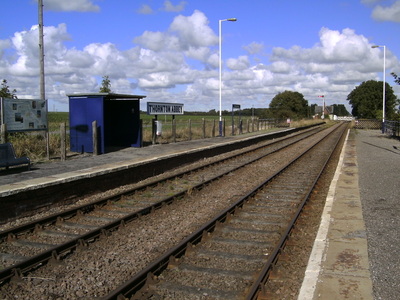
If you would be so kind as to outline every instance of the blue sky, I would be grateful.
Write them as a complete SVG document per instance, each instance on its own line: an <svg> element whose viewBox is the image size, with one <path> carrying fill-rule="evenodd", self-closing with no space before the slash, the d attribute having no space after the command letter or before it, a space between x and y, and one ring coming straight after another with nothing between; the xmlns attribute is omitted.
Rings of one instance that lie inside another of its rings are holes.
<svg viewBox="0 0 400 300"><path fill-rule="evenodd" d="M113 93L147 95L140 108L145 109L147 101L173 102L184 103L186 111L219 109L219 20L236 17L238 22L222 22L222 55L223 69L222 108L230 111L232 103L241 104L242 108L267 107L275 95L286 90L301 92L310 104L322 102L317 95L325 95L326 104L347 104L347 95L360 83L367 80L383 80L383 48L371 49L372 45L386 45L386 79L399 98L400 86L394 84L390 72L400 73L400 43L400 0L208 0L44 0L44 13L46 94L50 111L68 111L68 94L99 92L102 76L109 76ZM36 0L2 0L3 15L0 21L0 79L6 79L11 89L16 89L18 98L39 98L38 19L38 5Z"/></svg>

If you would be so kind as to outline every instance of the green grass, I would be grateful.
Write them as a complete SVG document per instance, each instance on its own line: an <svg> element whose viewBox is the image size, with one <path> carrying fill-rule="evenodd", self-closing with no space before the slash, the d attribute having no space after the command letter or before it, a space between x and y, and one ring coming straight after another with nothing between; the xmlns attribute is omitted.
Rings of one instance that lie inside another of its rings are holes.
<svg viewBox="0 0 400 300"><path fill-rule="evenodd" d="M60 123L64 122L68 123L69 121L69 113L67 112L48 112L48 122L51 123Z"/></svg>
<svg viewBox="0 0 400 300"><path fill-rule="evenodd" d="M62 123L66 123L66 127L69 128L69 113L67 112L48 112L48 120L49 130L50 132L59 131L60 129L60 124Z"/></svg>
<svg viewBox="0 0 400 300"><path fill-rule="evenodd" d="M175 139L177 142L189 140L189 120L191 120L191 139L198 139L203 138L203 118L205 121L205 138L211 138L214 130L214 135L218 135L218 124L219 116L199 115L175 115L176 127L176 135ZM47 156L45 132L22 132L9 134L8 139L14 146L17 156L28 156L35 162L46 160ZM67 135L66 139L67 149L69 149L69 112L48 112L49 134L49 152L50 158L60 158L61 153L60 148L61 141L60 132L60 125L65 122L67 130ZM157 143L169 143L173 142L172 129L172 115L160 115L157 119L163 123L162 127L163 131L162 136L157 138ZM140 116L143 122L143 141L144 145L151 144L152 140L151 130L152 132L151 121L155 117L142 112ZM231 115L224 116L226 124L226 135L231 136ZM247 132L248 121L252 118L248 116L243 116L243 133ZM304 126L304 122L308 123L313 121L299 121L298 124L291 124L295 127L300 126ZM235 134L238 134L237 127L239 116L235 115ZM250 133L254 129L249 126ZM269 129L260 129L264 131ZM258 129L254 128L255 132Z"/></svg>

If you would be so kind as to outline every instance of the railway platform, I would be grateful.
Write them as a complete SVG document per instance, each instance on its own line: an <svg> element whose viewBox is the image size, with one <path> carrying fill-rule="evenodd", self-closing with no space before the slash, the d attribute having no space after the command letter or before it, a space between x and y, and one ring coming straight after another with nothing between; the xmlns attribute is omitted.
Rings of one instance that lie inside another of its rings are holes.
<svg viewBox="0 0 400 300"><path fill-rule="evenodd" d="M398 265L400 258L398 247L400 240L399 230L400 226L399 216L400 206L398 199L398 192L400 188L399 172L400 164L400 141L389 137L375 130L356 130L352 129L347 137L336 172L332 181L321 220L320 227L314 244L298 299L302 300L329 299L397 299L400 292L399 280L400 272Z"/></svg>
<svg viewBox="0 0 400 300"><path fill-rule="evenodd" d="M319 230L309 261L304 280L298 299L395 299L400 292L399 280L400 274L398 266L400 255L396 245L400 244L399 204L396 197L400 187L398 172L400 168L400 142L389 138L377 131L357 130L352 129L349 133L328 195ZM31 171L0 173L0 197L23 190L28 190L43 186L66 182L80 178L85 179L137 165L141 165L164 158L175 157L184 153L192 153L230 143L235 143L242 139L251 139L255 136L243 135L220 138L214 138L163 145L157 145L141 148L128 148L97 156L81 155L63 162L57 161L33 165Z"/></svg>
<svg viewBox="0 0 400 300"><path fill-rule="evenodd" d="M107 153L95 156L91 154L77 154L70 157L64 161L58 159L44 162L33 163L29 171L21 167L17 169L4 170L0 170L0 197L19 191L30 189L35 189L45 185L57 184L74 180L78 178L88 178L107 173L111 173L126 168L131 168L136 166L145 164L165 158L170 158L185 154L191 154L199 152L203 150L215 148L228 144L233 144L240 141L249 140L266 135L273 135L279 132L284 134L292 132L295 128L277 128L262 134L256 132L248 134L202 139L166 144L157 144L145 147L138 148L130 147L107 152Z"/></svg>

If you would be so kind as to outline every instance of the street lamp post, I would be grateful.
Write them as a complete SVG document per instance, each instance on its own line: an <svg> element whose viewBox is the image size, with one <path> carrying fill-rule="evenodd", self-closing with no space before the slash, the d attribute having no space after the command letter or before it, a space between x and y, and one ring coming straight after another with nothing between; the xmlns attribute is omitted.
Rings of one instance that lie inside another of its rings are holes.
<svg viewBox="0 0 400 300"><path fill-rule="evenodd" d="M386 132L385 131L385 107L386 103L385 98L385 82L386 64L386 46L384 45L374 45L370 47L373 48L383 48L383 56L384 54L383 61L383 102L382 121L382 133Z"/></svg>
<svg viewBox="0 0 400 300"><path fill-rule="evenodd" d="M323 110L321 116L322 119L326 118L325 117L325 100L324 95L319 95L318 97L324 98L323 99Z"/></svg>
<svg viewBox="0 0 400 300"><path fill-rule="evenodd" d="M229 18L227 19L219 20L219 136L223 137L222 136L223 131L222 116L222 50L221 31L221 25L223 21L229 21L233 22L238 20L235 18Z"/></svg>

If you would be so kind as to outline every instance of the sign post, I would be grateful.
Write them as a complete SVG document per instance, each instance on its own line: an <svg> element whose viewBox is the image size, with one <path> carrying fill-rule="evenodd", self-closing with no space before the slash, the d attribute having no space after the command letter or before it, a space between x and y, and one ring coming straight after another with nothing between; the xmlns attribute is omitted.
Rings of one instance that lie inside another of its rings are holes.
<svg viewBox="0 0 400 300"><path fill-rule="evenodd" d="M161 135L162 131L162 126L161 122L156 119L159 114L164 115L172 115L173 121L173 136L175 140L175 115L183 115L184 113L183 104L179 103L173 103L153 102L147 102L147 114L156 116L153 121L152 130L152 143L155 144L156 142L156 137Z"/></svg>
<svg viewBox="0 0 400 300"><path fill-rule="evenodd" d="M235 109L240 110L241 106L238 104L232 104L232 137L234 134L234 111ZM240 118L240 113L239 115L239 130L241 133L241 128L240 123L241 119Z"/></svg>

